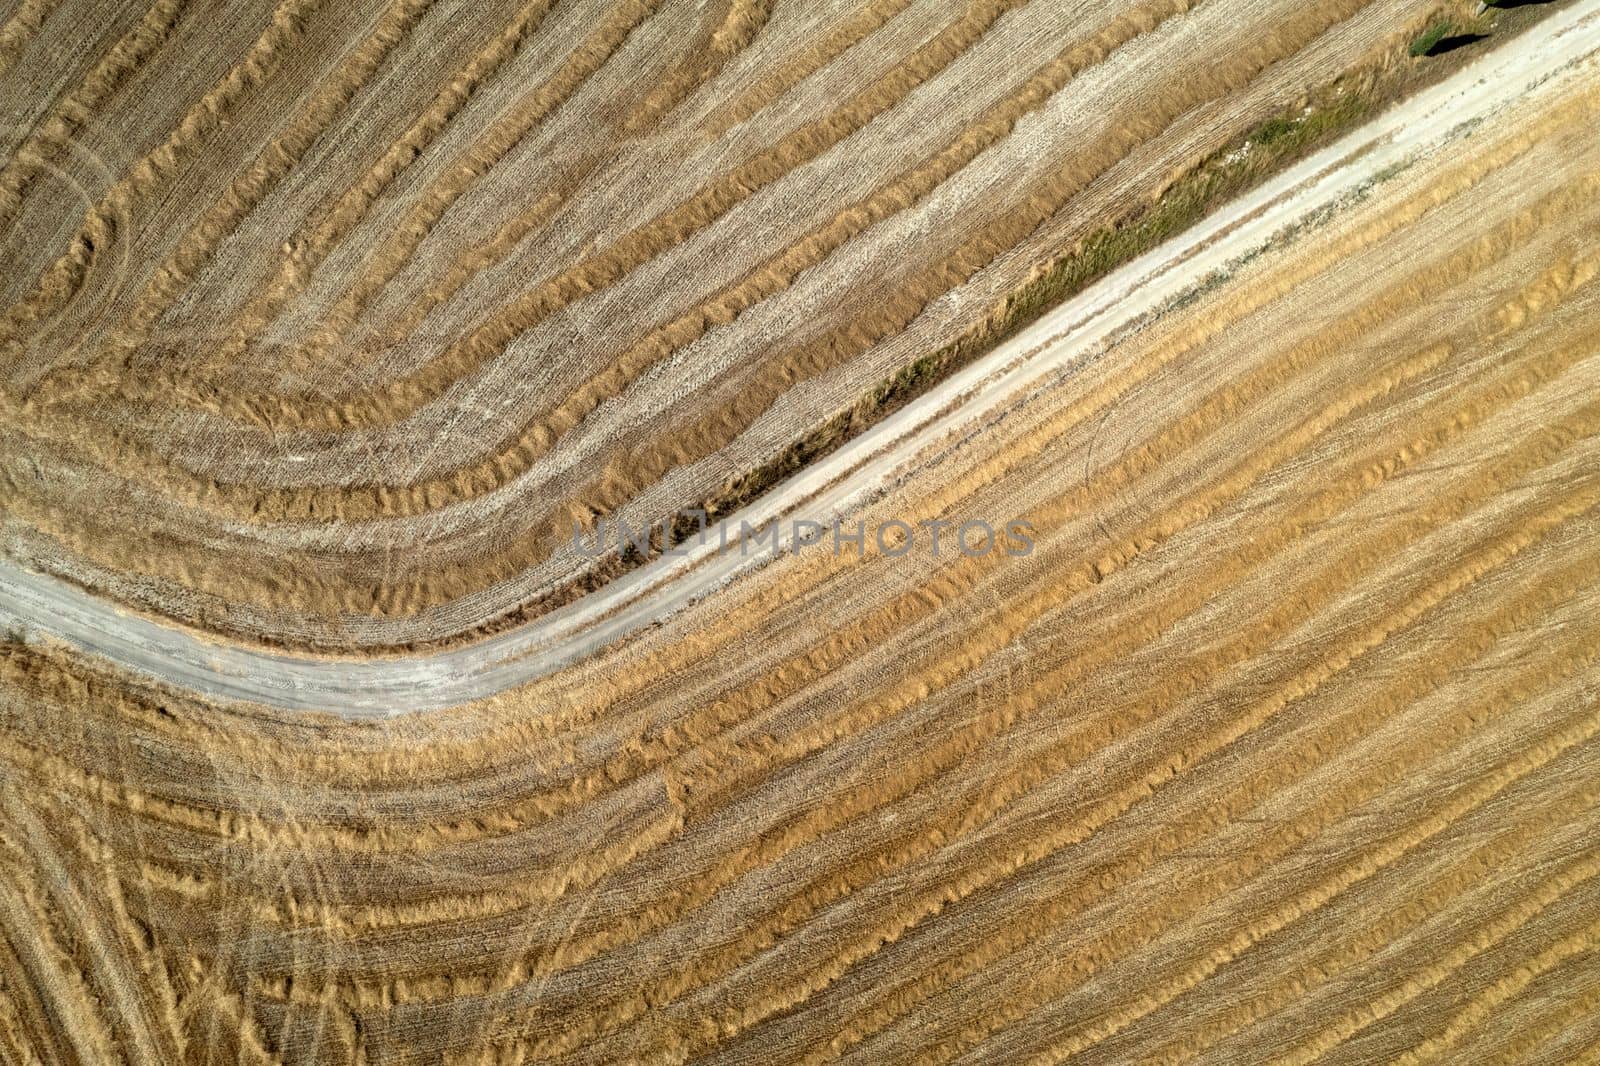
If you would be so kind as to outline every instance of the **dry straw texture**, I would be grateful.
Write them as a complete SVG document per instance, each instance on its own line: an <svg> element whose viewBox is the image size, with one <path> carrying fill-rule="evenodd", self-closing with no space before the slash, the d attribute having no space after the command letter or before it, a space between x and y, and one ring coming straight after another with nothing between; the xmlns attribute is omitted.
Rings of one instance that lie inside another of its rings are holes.
<svg viewBox="0 0 1600 1066"><path fill-rule="evenodd" d="M73 1062L1600 1062L1600 161L1600 89L1592 70L1511 117L1468 130L1131 331L965 437L922 450L864 518L1025 517L1037 532L1031 555L799 554L780 559L604 653L472 705L375 724L228 704L165 688L39 641L0 643L0 1060ZM20 2L0 30L0 64L35 87L0 180L9 217L5 490L20 549L108 590L178 613L220 600L232 625L275 633L371 610L432 627L427 608L496 582L545 581L540 526L550 514L699 498L889 370L968 328L1038 262L1027 249L1086 231L1107 205L1145 197L1307 85L1395 53L1421 28L1401 4L652 4L284 4L273 10Z"/></svg>
<svg viewBox="0 0 1600 1066"><path fill-rule="evenodd" d="M23 4L4 25L13 62L0 81L17 121L4 131L0 203L7 268L0 280L0 487L16 520L5 532L13 554L149 610L254 638L321 645L438 643L549 601L606 570L570 550L571 523L617 513L638 524L714 498L904 365L965 336L1051 256L1145 207L1210 156L1345 77L1353 90L1399 55L1428 14L1403 0L1141 0L1083 7L1017 0L846 3L438 2L229 4L224 15L172 0L145 7L76 1L48 14Z"/></svg>

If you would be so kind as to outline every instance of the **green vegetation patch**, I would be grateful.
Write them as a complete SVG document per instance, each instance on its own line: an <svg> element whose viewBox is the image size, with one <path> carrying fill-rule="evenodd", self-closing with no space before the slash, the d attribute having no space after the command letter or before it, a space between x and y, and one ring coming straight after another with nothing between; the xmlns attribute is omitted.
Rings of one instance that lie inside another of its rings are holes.
<svg viewBox="0 0 1600 1066"><path fill-rule="evenodd" d="M1409 47L1410 57L1417 58L1429 55L1438 44L1447 36L1451 34L1455 27L1451 19L1439 19L1432 23L1412 41Z"/></svg>

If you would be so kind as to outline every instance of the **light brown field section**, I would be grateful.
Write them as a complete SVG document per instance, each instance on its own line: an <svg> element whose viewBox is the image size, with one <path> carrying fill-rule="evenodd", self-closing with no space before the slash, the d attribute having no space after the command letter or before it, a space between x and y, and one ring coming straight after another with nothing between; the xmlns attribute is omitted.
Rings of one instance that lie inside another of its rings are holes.
<svg viewBox="0 0 1600 1066"><path fill-rule="evenodd" d="M927 452L866 520L1023 516L1037 532L1030 555L788 555L605 653L481 703L377 724L215 705L31 643L0 647L0 1055L79 1061L738 1063L1585 1062L1600 1033L1600 421L1600 86L1578 80L1565 92L1375 182L1358 198L1026 397L956 446Z"/></svg>
<svg viewBox="0 0 1600 1066"><path fill-rule="evenodd" d="M716 0L507 0L451 6L432 0L236 2L221 16L182 0L21 2L0 26L0 95L24 117L0 161L0 417L0 544L10 556L141 608L238 637L332 649L445 643L542 610L618 570L572 550L572 525L614 515L639 525L729 494L908 363L986 331L1017 288L1103 227L1132 219L1265 122L1353 98L1406 63L1405 45L1448 0L1422 7L1399 0L1125 0L1070 10L1037 0Z"/></svg>

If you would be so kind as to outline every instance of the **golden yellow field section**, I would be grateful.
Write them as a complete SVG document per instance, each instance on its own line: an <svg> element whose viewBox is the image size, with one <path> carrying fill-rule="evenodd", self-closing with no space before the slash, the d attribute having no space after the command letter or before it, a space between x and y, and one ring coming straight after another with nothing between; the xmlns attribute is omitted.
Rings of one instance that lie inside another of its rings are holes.
<svg viewBox="0 0 1600 1066"><path fill-rule="evenodd" d="M369 646L446 640L604 578L569 548L571 523L616 514L639 525L711 499L909 363L974 332L1039 268L1092 233L1138 213L1204 160L1335 84L1356 90L1400 57L1431 9L1408 0L1132 0L1084 5L1042 0L820 2L591 0L218 3L20 0L0 31L0 225L0 404L9 549L34 564L149 611L276 642Z"/></svg>
<svg viewBox="0 0 1600 1066"><path fill-rule="evenodd" d="M1600 63L1591 59L1367 179L955 433L915 439L851 523L1028 522L1031 552L937 553L867 537L860 550L783 552L616 641L482 699L384 720L223 700L26 631L0 638L0 1062L333 1063L1600 1063ZM226 634L362 645L456 638L595 566L566 543L571 518L658 516L714 497L915 361L984 327L1043 263L1257 151L1355 93L1434 59L1406 53L1434 13L1396 0L703 2L241 2L14 0L0 17L0 92L12 107L0 173L0 506L6 558L122 605Z"/></svg>

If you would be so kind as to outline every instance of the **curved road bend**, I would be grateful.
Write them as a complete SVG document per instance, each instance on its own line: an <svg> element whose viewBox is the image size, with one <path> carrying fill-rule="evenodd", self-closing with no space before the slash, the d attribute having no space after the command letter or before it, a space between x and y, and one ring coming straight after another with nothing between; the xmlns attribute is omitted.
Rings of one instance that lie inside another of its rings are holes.
<svg viewBox="0 0 1600 1066"><path fill-rule="evenodd" d="M1383 115L1061 305L1024 331L860 437L785 482L733 518L759 527L776 518L784 528L794 516L824 520L862 505L909 455L946 435L966 430L1092 351L1304 219L1361 193L1373 175L1436 151L1477 123L1580 78L1600 76L1600 0L1582 0ZM350 718L380 718L449 706L495 693L572 663L702 598L757 563L706 545L680 557L655 560L564 609L476 643L425 654L362 660L311 657L230 644L119 607L62 580L0 560L0 628L21 631L25 639L61 641L132 671L218 699L244 701L282 709L330 710Z"/></svg>

